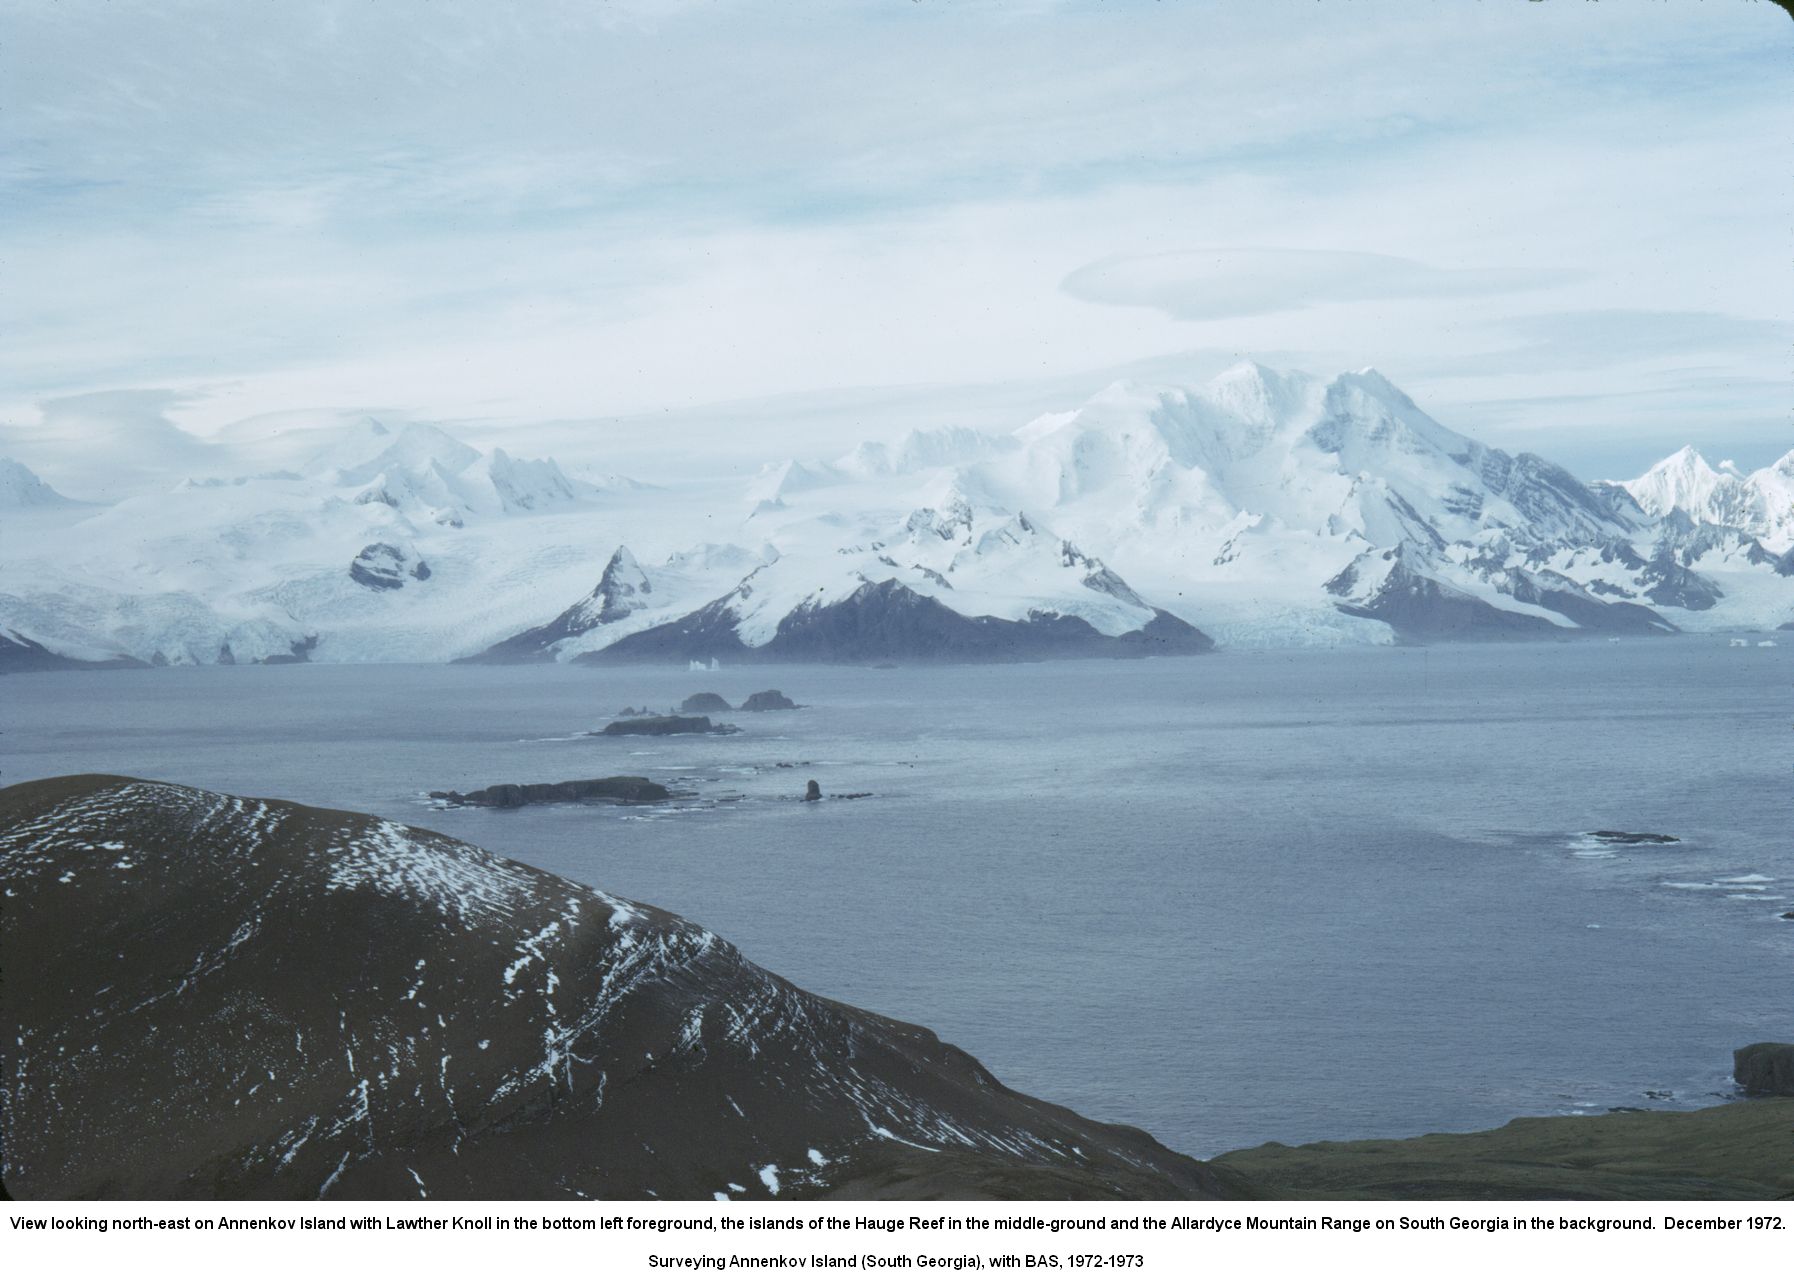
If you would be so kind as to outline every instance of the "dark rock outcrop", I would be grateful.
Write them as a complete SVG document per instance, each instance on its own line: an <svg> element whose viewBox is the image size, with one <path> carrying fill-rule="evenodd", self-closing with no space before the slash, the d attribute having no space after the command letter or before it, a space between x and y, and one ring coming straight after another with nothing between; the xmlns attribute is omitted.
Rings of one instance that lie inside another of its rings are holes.
<svg viewBox="0 0 1794 1273"><path fill-rule="evenodd" d="M1507 609L1432 576L1424 560L1417 566L1400 547L1381 554L1391 565L1376 584L1378 563L1367 555L1343 569L1324 585L1341 612L1386 623L1402 638L1418 641L1500 641L1562 639L1593 635L1665 635L1677 632L1676 626L1648 607L1623 598L1629 595L1606 583L1587 588L1557 571L1506 568L1499 557L1474 564L1493 585L1520 603L1561 614L1575 626L1558 624L1538 614Z"/></svg>
<svg viewBox="0 0 1794 1273"><path fill-rule="evenodd" d="M822 800L822 794L818 780L811 779L807 783L803 800L807 802L813 802Z"/></svg>
<svg viewBox="0 0 1794 1273"><path fill-rule="evenodd" d="M1708 579L1680 563L1673 551L1666 548L1659 551L1639 574L1639 582L1646 586L1644 596L1654 604L1676 607L1692 611L1710 610L1723 595L1720 589Z"/></svg>
<svg viewBox="0 0 1794 1273"><path fill-rule="evenodd" d="M659 736L681 734L730 734L740 732L738 727L724 723L714 723L706 716L653 715L639 716L612 722L601 731L597 731L591 736L614 736L637 735Z"/></svg>
<svg viewBox="0 0 1794 1273"><path fill-rule="evenodd" d="M723 697L712 692L701 692L689 696L680 704L681 713L700 713L730 711L735 710Z"/></svg>
<svg viewBox="0 0 1794 1273"><path fill-rule="evenodd" d="M1233 1179L1167 1149L1139 1130L1100 1124L1006 1088L974 1059L924 1030L808 994L749 962L728 942L671 914L554 877L441 835L355 814L97 774L0 788L0 934L8 976L0 1014L4 1188L14 1199L706 1199L717 1197L1182 1198L1228 1196Z"/></svg>
<svg viewBox="0 0 1794 1273"><path fill-rule="evenodd" d="M1505 610L1418 572L1398 559L1379 586L1370 595L1336 602L1336 608L1345 614L1382 621L1405 640L1500 641L1561 638L1575 633L1536 615ZM1335 595L1350 599L1359 587L1356 566L1349 566L1324 586Z"/></svg>
<svg viewBox="0 0 1794 1273"><path fill-rule="evenodd" d="M406 550L388 543L375 543L365 546L351 563L349 570L350 578L365 587L377 590L399 590L410 580L422 581L430 579L432 573L426 562Z"/></svg>
<svg viewBox="0 0 1794 1273"><path fill-rule="evenodd" d="M1602 634L1663 635L1674 633L1677 629L1650 608L1633 602L1618 600L1603 601L1562 576L1539 578L1512 571L1508 592L1514 599L1562 614L1583 631Z"/></svg>
<svg viewBox="0 0 1794 1273"><path fill-rule="evenodd" d="M1748 1094L1760 1096L1794 1096L1794 1043L1761 1042L1737 1049L1734 1053L1734 1079Z"/></svg>
<svg viewBox="0 0 1794 1273"><path fill-rule="evenodd" d="M8 628L0 627L0 674L15 672L83 670L104 670L146 667L145 663L137 659L122 657L105 660L83 660L55 653L38 642Z"/></svg>
<svg viewBox="0 0 1794 1273"><path fill-rule="evenodd" d="M620 776L595 779L566 781L557 783L499 784L466 793L454 791L431 791L430 797L459 805L473 805L496 808L513 808L531 804L575 802L595 802L631 804L664 802L672 798L671 792L663 786L643 777Z"/></svg>
<svg viewBox="0 0 1794 1273"><path fill-rule="evenodd" d="M1588 833L1589 837L1611 844L1628 845L1664 845L1680 843L1679 837L1661 833L1632 832L1616 830L1597 830Z"/></svg>
<svg viewBox="0 0 1794 1273"><path fill-rule="evenodd" d="M753 711L794 710L800 706L778 690L767 690L753 693L742 704L741 711Z"/></svg>
<svg viewBox="0 0 1794 1273"><path fill-rule="evenodd" d="M309 634L290 643L288 653L272 654L258 660L260 664L271 665L297 664L310 662L310 655L316 648L319 642L318 634Z"/></svg>
<svg viewBox="0 0 1794 1273"><path fill-rule="evenodd" d="M580 655L575 661L605 664L715 658L727 663L834 662L866 663L894 659L916 662L971 663L1080 658L1125 658L1206 653L1214 641L1184 621L1161 610L1139 630L1116 636L1105 635L1081 618L1036 610L1021 620L964 615L893 580L863 584L840 602L796 607L780 621L771 640L760 646L744 645L737 632L734 592L680 619L625 637L603 649Z"/></svg>
<svg viewBox="0 0 1794 1273"><path fill-rule="evenodd" d="M461 663L524 663L553 661L558 643L620 620L647 606L654 589L652 583L627 546L619 546L609 559L593 591L547 623L524 630L477 653L454 661Z"/></svg>

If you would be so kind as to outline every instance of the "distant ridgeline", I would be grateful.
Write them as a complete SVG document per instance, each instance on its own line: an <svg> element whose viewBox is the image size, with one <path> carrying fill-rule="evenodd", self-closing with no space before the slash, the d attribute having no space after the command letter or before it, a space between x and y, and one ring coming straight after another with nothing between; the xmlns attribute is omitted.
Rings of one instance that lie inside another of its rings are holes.
<svg viewBox="0 0 1794 1273"><path fill-rule="evenodd" d="M1794 623L1794 454L1750 474L1684 449L1633 481L1585 483L1536 454L1509 455L1445 428L1372 369L1323 379L1246 363L1197 388L1118 383L1070 411L1043 416L1003 435L947 427L862 446L830 462L779 461L732 491L569 476L558 463L480 451L427 424L393 430L373 420L269 433L229 429L227 445L186 438L134 497L110 507L69 500L20 464L0 460L0 570L0 670L167 663L331 661L618 662L957 662L1190 655L1214 646L1655 637L1680 631L1764 632ZM640 561L625 543L690 546Z"/></svg>

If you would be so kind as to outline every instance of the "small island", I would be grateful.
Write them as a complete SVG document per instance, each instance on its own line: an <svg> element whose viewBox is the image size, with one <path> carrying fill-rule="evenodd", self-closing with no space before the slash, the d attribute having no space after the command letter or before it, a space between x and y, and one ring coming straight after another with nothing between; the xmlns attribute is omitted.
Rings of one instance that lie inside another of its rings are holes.
<svg viewBox="0 0 1794 1273"><path fill-rule="evenodd" d="M713 723L708 716L662 715L649 715L613 721L600 731L590 731L587 736L659 736L683 734L731 734L740 732L739 727L724 723Z"/></svg>
<svg viewBox="0 0 1794 1273"><path fill-rule="evenodd" d="M672 794L666 787L643 777L631 775L552 783L497 784L466 793L455 791L430 791L429 797L454 805L510 809L532 804L582 802L625 804L661 803L672 799Z"/></svg>
<svg viewBox="0 0 1794 1273"><path fill-rule="evenodd" d="M743 703L740 710L751 711L796 710L801 706L776 689L762 691L751 694Z"/></svg>
<svg viewBox="0 0 1794 1273"><path fill-rule="evenodd" d="M801 706L777 689L754 692L737 709L719 694L709 691L698 692L689 696L680 704L679 712L687 714L738 711L754 712L782 710L797 710Z"/></svg>

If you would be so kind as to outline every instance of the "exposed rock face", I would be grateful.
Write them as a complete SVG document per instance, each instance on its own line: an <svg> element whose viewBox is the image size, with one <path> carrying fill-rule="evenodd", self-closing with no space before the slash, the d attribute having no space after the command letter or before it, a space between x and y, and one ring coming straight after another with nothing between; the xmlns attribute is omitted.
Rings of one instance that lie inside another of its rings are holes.
<svg viewBox="0 0 1794 1273"><path fill-rule="evenodd" d="M1763 1096L1794 1096L1794 1043L1762 1042L1737 1049L1734 1053L1734 1078L1748 1094Z"/></svg>
<svg viewBox="0 0 1794 1273"><path fill-rule="evenodd" d="M655 716L649 715L614 721L597 733L601 736L699 734L728 734L740 732L734 725L714 723L706 716Z"/></svg>
<svg viewBox="0 0 1794 1273"><path fill-rule="evenodd" d="M732 663L919 661L970 663L1070 658L1118 658L1205 653L1213 648L1212 640L1190 625L1161 610L1142 629L1117 636L1103 634L1081 618L1037 611L1022 620L964 615L893 580L864 584L843 600L828 605L799 607L781 619L771 640L759 646L746 646L737 634L733 595L719 599L679 620L624 637L608 647L578 656L577 662L616 663L715 658Z"/></svg>
<svg viewBox="0 0 1794 1273"><path fill-rule="evenodd" d="M456 791L431 791L430 796L450 803L498 808L515 808L530 804L591 801L626 804L663 802L672 798L667 788L646 778L625 776L551 783L519 784L498 784L464 794Z"/></svg>
<svg viewBox="0 0 1794 1273"><path fill-rule="evenodd" d="M743 702L742 711L796 710L799 705L777 690L767 690L753 693Z"/></svg>
<svg viewBox="0 0 1794 1273"><path fill-rule="evenodd" d="M1482 544L1474 555L1443 564L1436 551L1413 549L1412 545L1365 553L1323 584L1341 612L1386 623L1402 638L1418 641L1472 641L1557 640L1594 635L1668 635L1678 631L1676 625L1636 599L1648 585L1674 574L1687 589L1698 590L1705 582L1668 558L1654 568L1619 539L1571 550L1558 543L1523 547L1504 537ZM1600 579L1582 584L1554 566L1596 562L1637 572L1637 581L1625 587ZM1504 595L1533 610L1519 610L1491 598L1490 592ZM1561 624L1535 611L1554 611L1568 621Z"/></svg>
<svg viewBox="0 0 1794 1273"><path fill-rule="evenodd" d="M408 581L427 581L432 573L427 563L410 551L387 543L375 543L365 546L352 562L349 571L351 579L368 588L379 590L396 590L404 587Z"/></svg>
<svg viewBox="0 0 1794 1273"><path fill-rule="evenodd" d="M554 647L560 642L620 620L649 605L654 586L627 546L619 546L610 558L594 591L546 624L520 632L478 654L456 661L467 663L549 662L554 659Z"/></svg>
<svg viewBox="0 0 1794 1273"><path fill-rule="evenodd" d="M820 801L822 797L821 789L817 780L812 779L807 782L805 794L803 798L806 802Z"/></svg>
<svg viewBox="0 0 1794 1273"><path fill-rule="evenodd" d="M1481 599L1408 568L1398 557L1381 583L1362 593L1357 565L1349 566L1325 585L1328 591L1345 599L1335 604L1342 613L1386 622L1398 635L1411 640L1523 640L1571 635L1571 631L1538 616L1500 609Z"/></svg>
<svg viewBox="0 0 1794 1273"><path fill-rule="evenodd" d="M1653 604L1678 607L1692 611L1710 610L1723 595L1715 584L1679 563L1672 552L1661 551L1649 563L1640 576L1640 581L1649 585L1644 594Z"/></svg>
<svg viewBox="0 0 1794 1273"><path fill-rule="evenodd" d="M288 652L283 654L271 654L256 661L267 665L306 663L310 661L310 654L316 648L319 639L316 634L309 634L304 637L291 643Z"/></svg>
<svg viewBox="0 0 1794 1273"><path fill-rule="evenodd" d="M687 697L681 704L680 709L681 713L699 713L729 711L735 710L722 696L712 692L700 692Z"/></svg>
<svg viewBox="0 0 1794 1273"><path fill-rule="evenodd" d="M1224 1196L1229 1180L1132 1129L1101 1125L1006 1089L976 1061L926 1031L810 995L745 960L730 944L676 916L568 882L442 836L366 816L89 774L0 788L0 881L10 893L0 923L9 976L0 1014L7 1050L0 1115L5 1190L14 1198L418 1199L879 1196L1162 1198Z"/></svg>
<svg viewBox="0 0 1794 1273"><path fill-rule="evenodd" d="M1539 606L1562 614L1584 632L1605 634L1666 635L1677 630L1649 607L1626 601L1602 601L1571 581L1560 576L1544 580L1515 572L1509 591L1515 600Z"/></svg>

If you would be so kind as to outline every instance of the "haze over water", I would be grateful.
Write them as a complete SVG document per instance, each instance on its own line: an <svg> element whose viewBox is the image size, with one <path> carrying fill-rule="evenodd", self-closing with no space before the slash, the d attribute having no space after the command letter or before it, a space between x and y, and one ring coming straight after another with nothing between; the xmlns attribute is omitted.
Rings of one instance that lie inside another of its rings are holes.
<svg viewBox="0 0 1794 1273"><path fill-rule="evenodd" d="M3 782L98 770L365 811L432 828L701 922L802 987L933 1028L1019 1089L1146 1130L1197 1155L1246 1145L1485 1127L1522 1114L1708 1104L1729 1092L1730 1049L1794 1031L1794 921L1794 855L1786 765L1788 651L1685 637L1611 644L1360 650L973 668L602 669L411 666L213 667L5 678ZM549 806L508 812L434 807L424 790L639 773L697 794L666 809ZM582 739L624 705L664 708L703 688L731 698L781 688L808 711L731 717L745 732L722 738ZM1676 835L1673 846L1605 848L1583 834L1603 827ZM871 792L875 798L805 805L794 799L813 776L827 793Z"/></svg>

